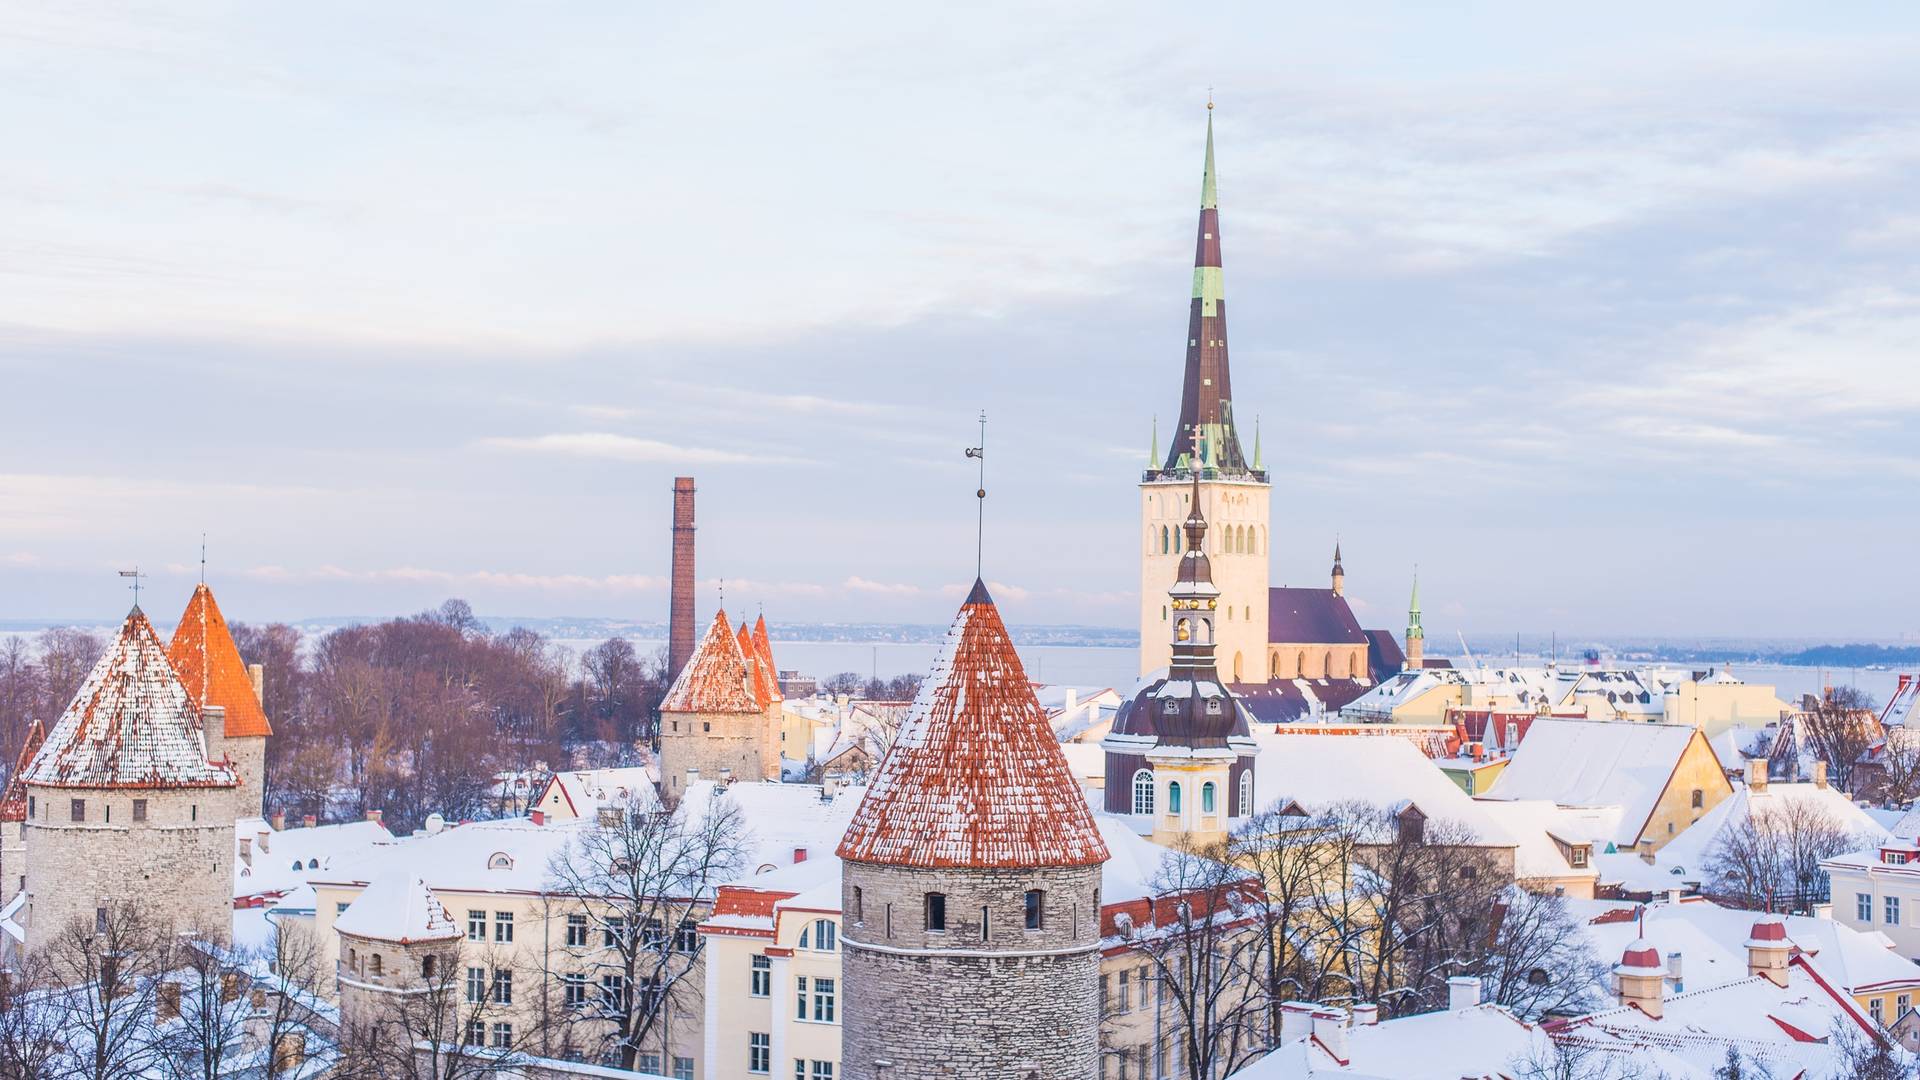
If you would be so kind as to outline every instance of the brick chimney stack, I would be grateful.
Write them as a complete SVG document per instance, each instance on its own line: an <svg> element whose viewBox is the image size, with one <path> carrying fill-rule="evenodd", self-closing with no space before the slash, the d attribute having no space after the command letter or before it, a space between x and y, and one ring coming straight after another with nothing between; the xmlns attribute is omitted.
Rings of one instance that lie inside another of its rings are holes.
<svg viewBox="0 0 1920 1080"><path fill-rule="evenodd" d="M692 655L695 644L695 568L694 478L676 476L673 488L672 561L670 590L668 680L676 679Z"/></svg>

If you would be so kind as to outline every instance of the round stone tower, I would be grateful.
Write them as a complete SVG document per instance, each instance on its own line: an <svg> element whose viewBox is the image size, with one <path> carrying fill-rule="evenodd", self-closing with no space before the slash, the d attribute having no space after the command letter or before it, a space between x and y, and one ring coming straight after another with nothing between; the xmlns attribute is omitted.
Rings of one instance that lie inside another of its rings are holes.
<svg viewBox="0 0 1920 1080"><path fill-rule="evenodd" d="M343 1024L364 1027L388 1021L404 999L426 993L441 996L451 980L456 979L462 934L442 904L418 875L403 869L376 878L333 924L338 937L338 982ZM499 989L496 976L479 990L487 997L511 992Z"/></svg>
<svg viewBox="0 0 1920 1080"><path fill-rule="evenodd" d="M37 951L76 919L92 926L110 904L134 902L180 931L224 942L231 933L236 773L227 763L209 761L201 714L174 671L150 622L136 606L20 778L28 806L21 839L25 850L26 948Z"/></svg>
<svg viewBox="0 0 1920 1080"><path fill-rule="evenodd" d="M1091 1080L1098 1075L1098 956L1101 866L1109 855L1091 813L1036 700L996 608L982 583L976 582L948 636L943 650L842 841L845 996L843 1058L847 1080Z"/></svg>

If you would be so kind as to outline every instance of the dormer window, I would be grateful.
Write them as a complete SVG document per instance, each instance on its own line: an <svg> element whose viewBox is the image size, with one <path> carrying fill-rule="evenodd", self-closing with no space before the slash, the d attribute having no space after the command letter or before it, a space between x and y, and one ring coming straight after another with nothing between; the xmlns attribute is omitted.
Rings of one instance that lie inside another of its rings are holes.
<svg viewBox="0 0 1920 1080"><path fill-rule="evenodd" d="M511 870L513 866L513 860L509 855L503 852L495 852L489 859L487 864L489 870Z"/></svg>
<svg viewBox="0 0 1920 1080"><path fill-rule="evenodd" d="M1222 698L1207 698L1205 708L1208 715L1219 715L1222 711Z"/></svg>

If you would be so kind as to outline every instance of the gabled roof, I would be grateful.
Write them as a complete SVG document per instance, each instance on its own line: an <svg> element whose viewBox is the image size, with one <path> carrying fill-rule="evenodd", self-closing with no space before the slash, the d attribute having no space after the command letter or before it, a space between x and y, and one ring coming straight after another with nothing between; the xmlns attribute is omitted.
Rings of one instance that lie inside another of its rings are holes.
<svg viewBox="0 0 1920 1080"><path fill-rule="evenodd" d="M1087 803L1035 697L1001 618L983 583L977 581L950 629L943 648L839 846L838 855L848 860L920 867L1019 867L1099 865L1109 856Z"/></svg>
<svg viewBox="0 0 1920 1080"><path fill-rule="evenodd" d="M1470 831L1481 846L1514 847L1518 842L1408 739L1386 734L1375 737L1329 734L1283 734L1261 731L1254 735L1260 752L1255 761L1255 806L1260 811L1291 801L1310 811L1354 799L1382 807L1409 801L1431 821L1452 821Z"/></svg>
<svg viewBox="0 0 1920 1080"><path fill-rule="evenodd" d="M1277 644L1331 644L1370 645L1370 640L1354 615L1345 597L1334 594L1331 588L1271 587L1269 591L1269 620L1268 641Z"/></svg>
<svg viewBox="0 0 1920 1080"><path fill-rule="evenodd" d="M419 875L408 871L397 870L375 878L334 922L335 929L341 933L382 941L405 943L458 938L462 934L445 908Z"/></svg>
<svg viewBox="0 0 1920 1080"><path fill-rule="evenodd" d="M74 787L233 787L239 782L231 767L208 762L198 709L177 676L149 619L135 606L23 774L26 783Z"/></svg>
<svg viewBox="0 0 1920 1080"><path fill-rule="evenodd" d="M0 821L19 822L26 820L28 804L22 781L23 774L45 740L46 734L44 725L36 718L30 725L3 795L0 795Z"/></svg>
<svg viewBox="0 0 1920 1080"><path fill-rule="evenodd" d="M1500 800L1545 799L1563 806L1585 807L1618 806L1622 810L1615 842L1622 845L1634 844L1685 753L1697 738L1709 756L1713 753L1703 734L1691 726L1612 720L1545 718L1536 720L1487 797ZM1710 782L1732 788L1718 769Z"/></svg>
<svg viewBox="0 0 1920 1080"><path fill-rule="evenodd" d="M760 712L761 706L752 684L752 674L746 657L725 613L723 609L716 613L707 633L669 690L661 705L662 712Z"/></svg>
<svg viewBox="0 0 1920 1080"><path fill-rule="evenodd" d="M203 581L195 589L168 646L168 656L194 703L202 709L217 705L225 710L224 735L229 738L271 736L272 730L244 664L210 588Z"/></svg>

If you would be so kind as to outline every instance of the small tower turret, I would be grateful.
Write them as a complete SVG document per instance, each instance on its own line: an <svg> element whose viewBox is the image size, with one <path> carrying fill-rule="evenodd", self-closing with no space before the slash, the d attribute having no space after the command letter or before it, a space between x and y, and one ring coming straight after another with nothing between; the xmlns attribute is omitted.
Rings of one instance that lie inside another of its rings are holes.
<svg viewBox="0 0 1920 1080"><path fill-rule="evenodd" d="M1410 602L1405 640L1405 669L1410 670L1420 670L1424 665L1424 630L1422 626L1417 573L1416 568Z"/></svg>
<svg viewBox="0 0 1920 1080"><path fill-rule="evenodd" d="M1344 596L1344 573L1340 543L1337 540L1331 573L1331 589L1334 596L1339 597Z"/></svg>

